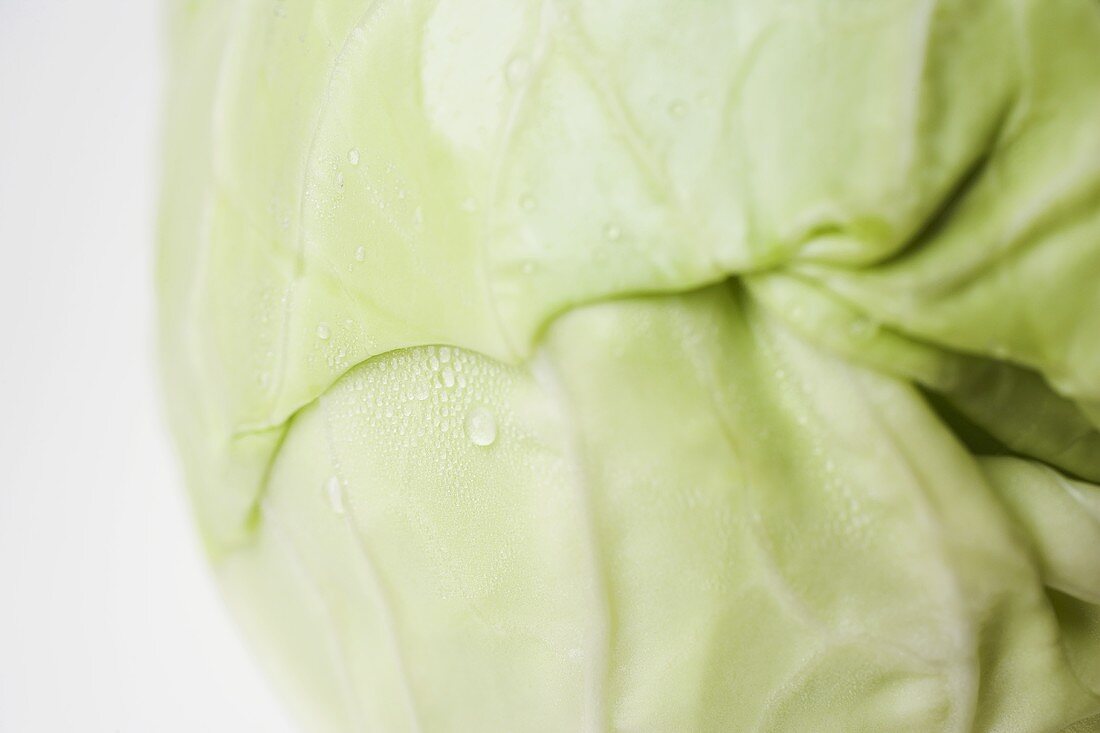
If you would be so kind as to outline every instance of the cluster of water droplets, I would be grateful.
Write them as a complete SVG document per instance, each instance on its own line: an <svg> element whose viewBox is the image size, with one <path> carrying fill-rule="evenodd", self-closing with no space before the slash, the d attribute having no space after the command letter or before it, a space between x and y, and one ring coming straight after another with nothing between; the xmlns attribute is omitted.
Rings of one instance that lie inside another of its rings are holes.
<svg viewBox="0 0 1100 733"><path fill-rule="evenodd" d="M345 438L352 441L364 440L398 449L429 445L433 454L460 454L471 449L487 449L497 443L500 432L500 407L507 382L501 366L482 356L448 346L426 346L395 352L377 357L354 369L339 382L327 398L327 409L344 432Z"/></svg>
<svg viewBox="0 0 1100 733"><path fill-rule="evenodd" d="M866 537L869 520L863 486L846 473L842 465L838 465L834 456L846 454L847 450L838 450L850 436L837 432L827 408L836 395L822 395L823 384L816 381L816 372L808 374L801 364L802 349L811 348L798 341L800 351L788 352L778 360L773 376L779 384L780 406L797 427L793 439L804 454L812 474L807 478L816 484L820 500L824 501L822 518L828 518L836 536L841 536L852 542L862 542ZM796 340L793 335L787 334L779 342ZM866 326L872 334L875 325L868 322Z"/></svg>
<svg viewBox="0 0 1100 733"><path fill-rule="evenodd" d="M424 229L424 214L422 206L415 202L407 182L398 166L393 162L382 162L368 158L359 147L352 145L339 154L327 154L323 160L328 172L313 179L307 187L313 216L324 222L334 222L350 216L359 221L346 221L365 231L392 230L402 239L410 240ZM353 249L354 259L348 265L349 272L366 260L369 250L367 245L360 243Z"/></svg>
<svg viewBox="0 0 1100 733"><path fill-rule="evenodd" d="M329 321L319 321L314 328L313 335L317 350L316 354L323 360L329 371L335 374L344 372L351 366L348 348L349 334L355 334L355 323L350 319L345 319L338 330Z"/></svg>

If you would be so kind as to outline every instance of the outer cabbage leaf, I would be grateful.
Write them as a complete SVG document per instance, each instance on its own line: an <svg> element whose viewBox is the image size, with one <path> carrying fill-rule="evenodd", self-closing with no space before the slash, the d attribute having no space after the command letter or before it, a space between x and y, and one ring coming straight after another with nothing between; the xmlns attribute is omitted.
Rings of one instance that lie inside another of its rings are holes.
<svg viewBox="0 0 1100 733"><path fill-rule="evenodd" d="M1097 601L1096 528L1054 489L1056 474L1009 458L977 463L913 388L808 347L726 285L688 296L630 300L576 310L555 323L529 366L518 368L448 347L421 347L379 356L354 369L293 419L260 509L259 540L222 565L231 595L262 636L297 640L273 660L289 688L319 687L307 719L324 719L331 730L820 730L824 731L1051 730L1084 717L1100 702L1059 646L1058 621L1042 582L1090 603ZM1043 562L1036 564L1015 517L1058 523L1033 529ZM306 620L269 614L293 598ZM1096 493L1100 487L1075 482L1075 491ZM1095 659L1076 660L1095 676Z"/></svg>
<svg viewBox="0 0 1100 733"><path fill-rule="evenodd" d="M345 731L1077 731L1100 730L1100 689L1100 337L1100 13L1094 0L656 0L645 7L620 0L486 0L476 8L456 0L177 0L172 6L173 43L159 268L163 359L170 408L202 532L227 596L304 722L318 730Z"/></svg>

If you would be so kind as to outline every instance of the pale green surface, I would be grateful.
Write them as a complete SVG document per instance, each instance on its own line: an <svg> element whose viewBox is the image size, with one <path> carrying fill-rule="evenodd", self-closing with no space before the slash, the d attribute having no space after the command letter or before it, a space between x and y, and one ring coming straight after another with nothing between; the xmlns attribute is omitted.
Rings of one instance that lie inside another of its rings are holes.
<svg viewBox="0 0 1100 733"><path fill-rule="evenodd" d="M169 403L203 534L230 601L305 726L322 731L1061 731L1099 731L1100 673L1100 358L1100 7L1092 0L653 0L528 1L175 0L161 232L162 344Z"/></svg>

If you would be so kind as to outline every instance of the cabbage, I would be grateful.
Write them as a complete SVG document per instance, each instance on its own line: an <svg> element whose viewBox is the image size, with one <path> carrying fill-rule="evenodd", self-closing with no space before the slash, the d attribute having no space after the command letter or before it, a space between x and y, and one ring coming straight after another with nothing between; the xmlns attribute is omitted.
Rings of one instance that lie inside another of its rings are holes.
<svg viewBox="0 0 1100 733"><path fill-rule="evenodd" d="M1100 6L1093 0L497 0L175 0L160 231L161 349L168 404L202 535L227 599L304 728L315 731L565 732L570 731L1100 731Z"/></svg>

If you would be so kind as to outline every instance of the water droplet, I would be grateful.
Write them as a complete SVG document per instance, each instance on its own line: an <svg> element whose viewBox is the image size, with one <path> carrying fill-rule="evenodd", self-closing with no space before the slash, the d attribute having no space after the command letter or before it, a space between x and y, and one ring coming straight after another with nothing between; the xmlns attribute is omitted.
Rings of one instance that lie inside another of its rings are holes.
<svg viewBox="0 0 1100 733"><path fill-rule="evenodd" d="M866 339L871 337L876 329L875 324L869 319L865 317L858 317L851 322L849 326L849 333L853 338L862 339Z"/></svg>
<svg viewBox="0 0 1100 733"><path fill-rule="evenodd" d="M366 259L366 250L364 246L359 246L355 251L354 257L357 261L362 262Z"/></svg>
<svg viewBox="0 0 1100 733"><path fill-rule="evenodd" d="M338 190L343 190L344 186L344 176L342 172L337 172L335 176L335 183Z"/></svg>
<svg viewBox="0 0 1100 733"><path fill-rule="evenodd" d="M669 104L668 110L670 115L677 118L683 117L686 112L686 104L681 100L674 100Z"/></svg>
<svg viewBox="0 0 1100 733"><path fill-rule="evenodd" d="M506 81L510 86L515 87L522 85L530 77L531 67L529 60L523 54L519 54L512 57L505 66L505 75Z"/></svg>
<svg viewBox="0 0 1100 733"><path fill-rule="evenodd" d="M419 401L425 401L429 396L429 387L426 381L417 384L415 394L416 399Z"/></svg>
<svg viewBox="0 0 1100 733"><path fill-rule="evenodd" d="M522 211L533 211L537 205L536 199L530 194L523 194L519 200L519 205Z"/></svg>
<svg viewBox="0 0 1100 733"><path fill-rule="evenodd" d="M353 166L357 166L360 161L360 151L356 148L352 148L348 153L348 159L349 163Z"/></svg>
<svg viewBox="0 0 1100 733"><path fill-rule="evenodd" d="M440 363L448 363L451 359L451 351L450 347L445 346L441 346L438 351Z"/></svg>
<svg viewBox="0 0 1100 733"><path fill-rule="evenodd" d="M622 235L622 230L617 224L609 223L604 228L604 237L610 241L616 241L620 239Z"/></svg>
<svg viewBox="0 0 1100 733"><path fill-rule="evenodd" d="M328 325L324 323L320 323L316 329L316 336L322 340L326 340L330 338L331 333L330 329Z"/></svg>
<svg viewBox="0 0 1100 733"><path fill-rule="evenodd" d="M489 446L495 441L497 434L496 420L492 412L483 407L479 406L470 410L465 419L465 427L467 435L472 443L479 446Z"/></svg>
<svg viewBox="0 0 1100 733"><path fill-rule="evenodd" d="M448 388L453 387L455 382L455 376L453 370L449 367L445 367L442 372L442 378L444 385Z"/></svg>
<svg viewBox="0 0 1100 733"><path fill-rule="evenodd" d="M343 490L340 480L337 476L333 475L326 481L324 489L330 506L334 512L341 515L345 513L345 509L343 499Z"/></svg>

